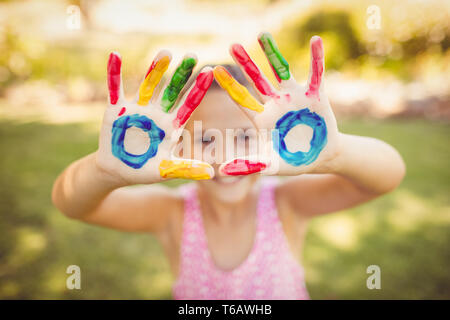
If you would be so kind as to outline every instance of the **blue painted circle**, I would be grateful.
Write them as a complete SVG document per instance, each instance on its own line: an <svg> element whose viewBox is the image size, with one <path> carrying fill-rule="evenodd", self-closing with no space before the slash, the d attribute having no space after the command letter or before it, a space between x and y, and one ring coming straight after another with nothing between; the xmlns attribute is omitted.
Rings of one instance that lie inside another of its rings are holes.
<svg viewBox="0 0 450 320"><path fill-rule="evenodd" d="M156 125L154 121L143 115L135 114L131 115L123 116L114 121L112 128L112 138L111 140L112 154L130 167L137 169L141 168L148 160L156 155L159 145L165 137L165 132ZM126 151L124 145L124 140L126 132L130 127L136 127L146 132L150 139L150 143L149 147L145 153L138 155L132 154Z"/></svg>
<svg viewBox="0 0 450 320"><path fill-rule="evenodd" d="M291 111L282 116L277 122L275 129L272 133L273 144L274 148L279 154L283 160L294 166L307 165L315 161L327 143L327 129L324 119L319 115L314 112L312 112L307 108L296 111ZM292 152L288 151L284 139L290 130L300 124L304 124L310 126L313 130L313 136L310 142L310 148L308 152L296 151L298 152Z"/></svg>

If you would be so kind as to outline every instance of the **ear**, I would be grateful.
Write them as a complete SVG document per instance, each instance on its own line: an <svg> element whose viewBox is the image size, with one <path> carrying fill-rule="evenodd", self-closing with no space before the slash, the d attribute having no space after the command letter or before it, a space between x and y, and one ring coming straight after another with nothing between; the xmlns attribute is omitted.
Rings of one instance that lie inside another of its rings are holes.
<svg viewBox="0 0 450 320"><path fill-rule="evenodd" d="M305 96L312 97L317 97L319 100L319 93L322 83L322 79L324 71L324 55L323 44L322 39L318 36L313 36L310 41L311 61L309 79L307 85L308 89Z"/></svg>
<svg viewBox="0 0 450 320"><path fill-rule="evenodd" d="M109 57L107 69L107 75L108 87L109 91L110 103L113 105L117 104L117 102L122 95L123 90L122 85L121 69L122 61L120 55L116 52L112 52Z"/></svg>

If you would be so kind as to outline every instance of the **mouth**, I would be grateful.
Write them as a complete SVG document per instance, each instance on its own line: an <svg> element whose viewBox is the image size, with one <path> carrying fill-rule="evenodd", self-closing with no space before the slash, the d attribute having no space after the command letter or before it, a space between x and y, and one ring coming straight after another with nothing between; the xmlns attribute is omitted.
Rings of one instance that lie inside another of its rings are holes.
<svg viewBox="0 0 450 320"><path fill-rule="evenodd" d="M238 182L243 179L243 176L239 176L225 177L215 176L212 180L217 183L221 185L232 185Z"/></svg>

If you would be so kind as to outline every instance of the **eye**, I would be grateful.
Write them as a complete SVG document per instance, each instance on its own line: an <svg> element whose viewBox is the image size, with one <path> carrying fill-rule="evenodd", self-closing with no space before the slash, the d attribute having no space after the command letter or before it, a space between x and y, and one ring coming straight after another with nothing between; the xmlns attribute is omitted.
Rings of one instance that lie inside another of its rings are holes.
<svg viewBox="0 0 450 320"><path fill-rule="evenodd" d="M240 134L236 136L236 141L247 141L249 140L249 136L243 133L244 134Z"/></svg>
<svg viewBox="0 0 450 320"><path fill-rule="evenodd" d="M201 142L203 145L207 145L213 142L214 141L214 137L204 137L206 136L203 137L197 141Z"/></svg>
<svg viewBox="0 0 450 320"><path fill-rule="evenodd" d="M254 134L250 133L242 133L244 134L239 134L236 138L237 141L246 142L244 143L249 143L249 142L254 140L257 137Z"/></svg>

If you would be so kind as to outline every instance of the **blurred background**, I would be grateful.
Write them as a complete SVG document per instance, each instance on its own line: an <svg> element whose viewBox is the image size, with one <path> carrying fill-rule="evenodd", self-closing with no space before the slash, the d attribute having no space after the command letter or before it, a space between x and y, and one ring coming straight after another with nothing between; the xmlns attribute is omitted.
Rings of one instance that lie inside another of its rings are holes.
<svg viewBox="0 0 450 320"><path fill-rule="evenodd" d="M172 277L162 251L151 235L122 233L71 221L58 212L51 204L51 186L58 174L71 162L96 150L101 118L107 102L106 65L109 52L118 50L122 55L126 96L133 96L155 53L162 48L172 50L176 62L189 50L197 54L201 64L230 62L228 47L233 42L241 42L269 77L273 79L256 39L259 32L269 31L273 33L297 80L305 81L309 66L309 38L316 33L323 38L326 55L326 89L342 132L377 137L395 146L406 160L407 174L401 186L393 193L354 209L333 214L313 220L308 231L304 253L307 286L313 299L450 299L450 200L450 126L450 1L373 1L212 0L58 1L54 0L20 1L1 1L0 5L0 218L0 299L91 299L162 299L171 298ZM77 264L81 269L81 290L67 290L66 285L66 267ZM368 290L366 268L374 264L381 267L381 290ZM173 187L184 181L173 181L167 184Z"/></svg>

